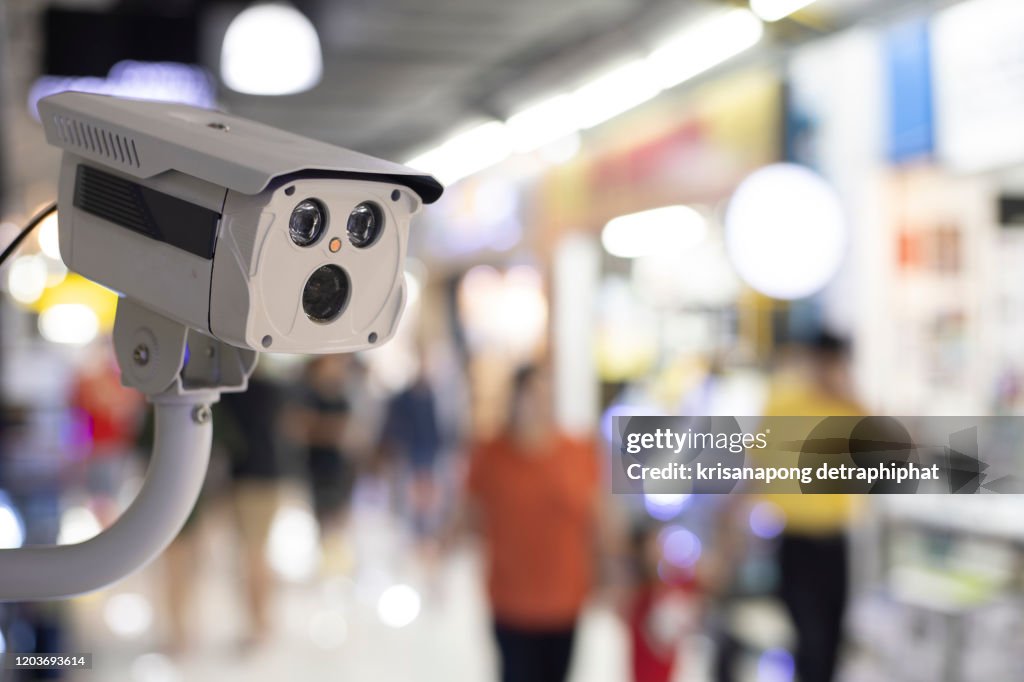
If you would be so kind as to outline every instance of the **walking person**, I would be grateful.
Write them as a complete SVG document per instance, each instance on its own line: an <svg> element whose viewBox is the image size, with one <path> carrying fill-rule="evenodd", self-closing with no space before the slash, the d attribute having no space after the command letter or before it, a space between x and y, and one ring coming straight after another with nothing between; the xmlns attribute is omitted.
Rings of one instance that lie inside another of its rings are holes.
<svg viewBox="0 0 1024 682"><path fill-rule="evenodd" d="M592 587L597 528L598 458L595 444L560 433L555 426L549 373L539 367L531 366L521 369L515 376L507 422L501 435L472 449L468 485L469 500L479 517L487 561L487 583L495 638L499 649L501 682L564 682L569 671L578 618Z"/></svg>

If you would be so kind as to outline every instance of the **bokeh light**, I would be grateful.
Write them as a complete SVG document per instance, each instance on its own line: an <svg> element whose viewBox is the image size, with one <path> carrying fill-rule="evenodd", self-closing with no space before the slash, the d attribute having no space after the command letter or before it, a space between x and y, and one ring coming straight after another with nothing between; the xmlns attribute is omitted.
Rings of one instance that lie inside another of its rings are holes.
<svg viewBox="0 0 1024 682"><path fill-rule="evenodd" d="M20 547L24 543L25 535L25 529L21 516L15 508L6 494L0 491L0 549L8 549Z"/></svg>
<svg viewBox="0 0 1024 682"><path fill-rule="evenodd" d="M255 95L282 95L298 93L310 89L319 83L323 69L323 59L318 34L312 22L296 8L286 3L258 3L242 11L233 19L224 36L221 54L221 75L225 85L235 91Z"/></svg>
<svg viewBox="0 0 1024 682"><path fill-rule="evenodd" d="M736 190L729 203L725 218L727 248L733 264L741 278L754 289L770 297L787 300L803 298L819 291L832 279L841 266L846 246L846 218L838 196L830 184L810 169L794 164L782 163L769 165L749 175Z"/></svg>
<svg viewBox="0 0 1024 682"><path fill-rule="evenodd" d="M320 562L319 531L317 521L309 510L292 504L286 504L279 508L273 519L266 548L266 558L273 570L284 579L294 582L306 581L315 574Z"/></svg>
<svg viewBox="0 0 1024 682"><path fill-rule="evenodd" d="M377 605L377 612L381 621L390 627L401 628L411 624L419 616L421 605L421 599L419 593L409 585L399 584L390 586L380 595Z"/></svg>
<svg viewBox="0 0 1024 682"><path fill-rule="evenodd" d="M58 213L50 213L42 222L38 227L38 239L41 252L47 257L54 260L60 260L58 220Z"/></svg>
<svg viewBox="0 0 1024 682"><path fill-rule="evenodd" d="M104 607L104 620L110 630L119 637L126 639L132 639L140 637L149 630L153 622L153 609L148 599L140 594L134 593L118 593L108 599Z"/></svg>
<svg viewBox="0 0 1024 682"><path fill-rule="evenodd" d="M756 504L751 508L749 516L749 526L754 535L763 539L772 539L781 534L785 527L785 517L781 509L771 502L763 501Z"/></svg>
<svg viewBox="0 0 1024 682"><path fill-rule="evenodd" d="M786 649L773 648L763 652L758 661L756 682L793 682L795 668L792 656Z"/></svg>
<svg viewBox="0 0 1024 682"><path fill-rule="evenodd" d="M92 538L100 532L101 526L94 513L87 507L76 505L68 508L61 514L59 535L57 540L58 544L76 544Z"/></svg>
<svg viewBox="0 0 1024 682"><path fill-rule="evenodd" d="M680 526L668 526L659 533L659 540L661 544L664 559L673 566L677 568L692 568L697 562L701 556L702 546L698 537L691 531Z"/></svg>
<svg viewBox="0 0 1024 682"><path fill-rule="evenodd" d="M660 521L668 521L673 519L681 513L685 506L689 495L685 494L665 493L644 493L644 502L647 513L653 518Z"/></svg>
<svg viewBox="0 0 1024 682"><path fill-rule="evenodd" d="M8 274L8 290L12 298L23 304L31 304L38 300L42 295L47 283L47 268L44 259L37 255L20 256L12 262Z"/></svg>
<svg viewBox="0 0 1024 682"><path fill-rule="evenodd" d="M79 303L66 303L54 305L42 311L39 317L38 325L40 333L45 339L54 343L73 345L86 345L96 338L100 328L100 321L95 311L89 306Z"/></svg>

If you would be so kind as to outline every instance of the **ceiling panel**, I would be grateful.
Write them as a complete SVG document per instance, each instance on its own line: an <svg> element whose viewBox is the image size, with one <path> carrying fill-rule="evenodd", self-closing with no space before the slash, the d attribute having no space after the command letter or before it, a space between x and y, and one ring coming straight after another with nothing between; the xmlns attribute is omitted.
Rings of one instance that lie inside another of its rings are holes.
<svg viewBox="0 0 1024 682"><path fill-rule="evenodd" d="M497 96L509 83L523 78L548 57L572 48L579 40L611 31L644 8L655 5L689 5L688 0L669 2L658 0L520 0L515 2L492 0L424 0L322 1L302 6L317 26L325 56L324 81L312 91L294 96L266 98L224 93L224 104L236 113L360 150L389 156L403 155L476 116L498 113L489 109L498 101Z"/></svg>

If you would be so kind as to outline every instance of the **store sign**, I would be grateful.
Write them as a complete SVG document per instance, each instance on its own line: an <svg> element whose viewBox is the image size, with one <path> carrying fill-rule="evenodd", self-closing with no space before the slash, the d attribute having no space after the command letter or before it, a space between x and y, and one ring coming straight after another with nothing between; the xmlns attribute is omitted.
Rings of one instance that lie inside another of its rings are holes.
<svg viewBox="0 0 1024 682"><path fill-rule="evenodd" d="M897 163L929 156L934 150L934 131L931 68L928 23L924 20L915 20L891 27L883 35L888 102L888 120L887 153L890 161Z"/></svg>
<svg viewBox="0 0 1024 682"><path fill-rule="evenodd" d="M932 26L933 78L935 87L938 147L940 156L954 171L975 172L1024 163L1024 12L1024 4L1018 0L971 0L945 10L937 15Z"/></svg>

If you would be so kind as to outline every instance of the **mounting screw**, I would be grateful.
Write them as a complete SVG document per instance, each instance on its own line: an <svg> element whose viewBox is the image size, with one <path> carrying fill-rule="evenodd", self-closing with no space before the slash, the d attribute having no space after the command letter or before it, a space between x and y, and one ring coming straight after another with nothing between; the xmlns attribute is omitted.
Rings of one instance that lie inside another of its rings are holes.
<svg viewBox="0 0 1024 682"><path fill-rule="evenodd" d="M193 409L192 414L193 421L198 424L204 424L210 421L212 414L210 407L207 405L198 405Z"/></svg>
<svg viewBox="0 0 1024 682"><path fill-rule="evenodd" d="M148 346L144 344L138 344L133 351L133 360L136 365L143 366L147 365L150 359L150 351Z"/></svg>

